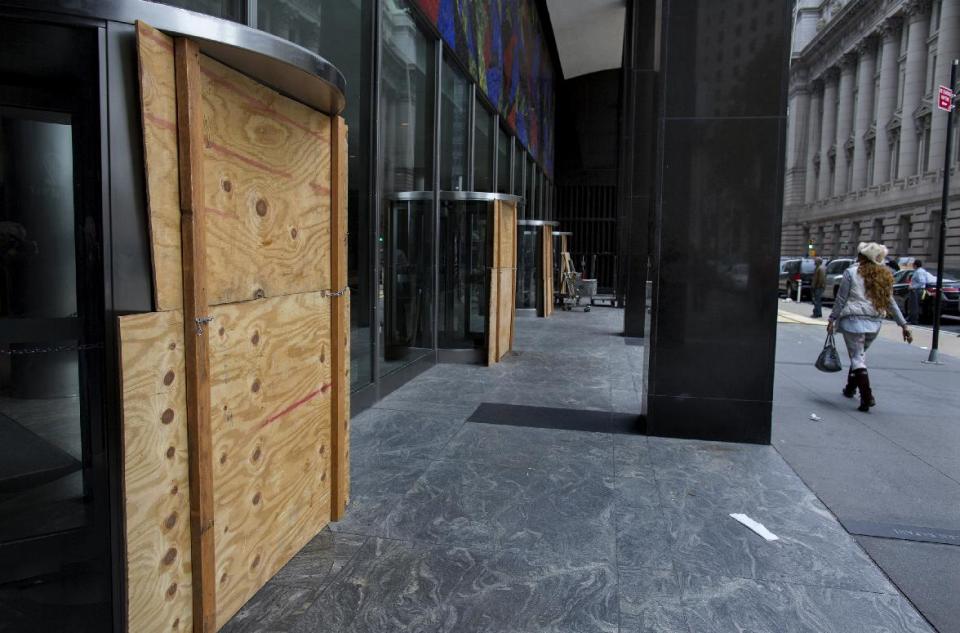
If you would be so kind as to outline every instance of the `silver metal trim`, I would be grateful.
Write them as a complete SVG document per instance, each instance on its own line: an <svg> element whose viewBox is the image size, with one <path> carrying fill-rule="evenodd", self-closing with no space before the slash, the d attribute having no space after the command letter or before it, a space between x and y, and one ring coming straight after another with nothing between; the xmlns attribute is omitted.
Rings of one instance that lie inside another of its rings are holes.
<svg viewBox="0 0 960 633"><path fill-rule="evenodd" d="M518 220L517 223L520 226L547 226L556 227L560 224L558 221L542 220Z"/></svg>
<svg viewBox="0 0 960 633"><path fill-rule="evenodd" d="M202 52L292 98L327 114L339 114L345 107L346 81L338 69L324 58L292 42L242 24L170 6L143 0L0 0L0 10L41 20L45 14L65 15L103 21L134 24L139 19L164 32L197 40Z"/></svg>
<svg viewBox="0 0 960 633"><path fill-rule="evenodd" d="M444 201L489 201L500 200L514 202L520 205L524 204L524 199L518 196L493 192L449 191L439 191L438 196L439 200ZM398 201L433 201L434 191L408 191L406 192L397 192L387 196L387 200Z"/></svg>
<svg viewBox="0 0 960 633"><path fill-rule="evenodd" d="M573 233L568 231L554 231L553 234L554 237L563 236L569 236L573 235Z"/></svg>

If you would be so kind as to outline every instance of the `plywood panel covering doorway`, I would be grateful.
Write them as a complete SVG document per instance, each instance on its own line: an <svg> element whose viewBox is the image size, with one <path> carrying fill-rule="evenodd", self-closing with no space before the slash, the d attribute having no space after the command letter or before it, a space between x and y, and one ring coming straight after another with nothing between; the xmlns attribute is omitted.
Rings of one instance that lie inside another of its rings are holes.
<svg viewBox="0 0 960 633"><path fill-rule="evenodd" d="M124 487L127 545L128 631L214 631L223 626L250 597L331 520L341 517L348 498L349 335L345 269L346 126L340 117L323 114L290 99L200 53L194 43L170 37L140 22L137 27L145 159L156 313L120 317L124 422Z"/></svg>
<svg viewBox="0 0 960 633"><path fill-rule="evenodd" d="M540 259L539 266L541 278L540 283L542 295L541 300L542 304L541 317L548 317L553 314L554 306L554 286L553 261L554 257L553 250L553 227L549 225L544 225L541 234L541 244L539 249Z"/></svg>
<svg viewBox="0 0 960 633"><path fill-rule="evenodd" d="M494 202L490 224L492 239L492 261L490 281L490 301L487 334L487 346L488 366L497 363L512 350L514 335L514 320L516 301L517 219L517 206L513 201L498 200Z"/></svg>

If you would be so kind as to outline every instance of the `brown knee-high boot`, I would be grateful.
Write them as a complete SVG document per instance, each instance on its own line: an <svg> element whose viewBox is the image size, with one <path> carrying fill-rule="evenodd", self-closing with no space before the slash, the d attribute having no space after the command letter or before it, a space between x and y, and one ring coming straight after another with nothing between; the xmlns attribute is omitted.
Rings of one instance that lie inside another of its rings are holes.
<svg viewBox="0 0 960 633"><path fill-rule="evenodd" d="M848 371L847 383L842 392L845 397L849 398L853 398L856 394L857 388L857 383L853 368Z"/></svg>
<svg viewBox="0 0 960 633"><path fill-rule="evenodd" d="M866 369L857 369L855 372L856 381L860 394L860 405L857 410L864 412L868 412L870 408L876 404L873 396L868 373Z"/></svg>

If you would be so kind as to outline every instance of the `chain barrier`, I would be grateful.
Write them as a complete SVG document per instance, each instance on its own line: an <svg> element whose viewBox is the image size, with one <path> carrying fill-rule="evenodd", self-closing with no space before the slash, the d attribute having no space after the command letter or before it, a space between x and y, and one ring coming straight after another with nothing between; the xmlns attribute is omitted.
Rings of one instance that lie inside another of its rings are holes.
<svg viewBox="0 0 960 633"><path fill-rule="evenodd" d="M103 343L89 343L85 344L69 345L15 349L0 349L0 356L14 356L75 351L83 351L103 348Z"/></svg>

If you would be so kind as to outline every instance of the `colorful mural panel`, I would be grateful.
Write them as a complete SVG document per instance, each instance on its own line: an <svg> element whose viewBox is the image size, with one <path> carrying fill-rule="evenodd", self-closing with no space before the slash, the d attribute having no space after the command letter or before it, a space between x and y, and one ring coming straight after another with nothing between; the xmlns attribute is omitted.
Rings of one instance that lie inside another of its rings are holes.
<svg viewBox="0 0 960 633"><path fill-rule="evenodd" d="M436 26L442 37L469 69L473 78L513 129L520 140L551 174L553 169L555 98L555 72L544 34L544 30L534 0L413 0Z"/></svg>

